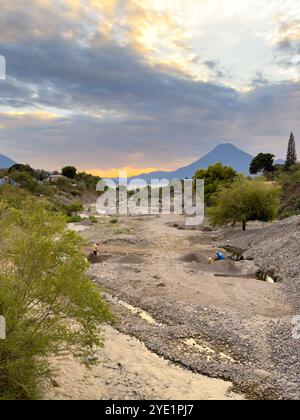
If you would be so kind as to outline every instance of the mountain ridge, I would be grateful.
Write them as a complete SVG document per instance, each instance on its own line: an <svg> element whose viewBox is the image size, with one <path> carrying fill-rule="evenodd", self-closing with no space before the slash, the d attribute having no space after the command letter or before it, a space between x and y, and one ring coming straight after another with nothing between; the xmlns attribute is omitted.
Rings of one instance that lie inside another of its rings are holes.
<svg viewBox="0 0 300 420"><path fill-rule="evenodd" d="M1 155L0 153L0 169L7 169L16 164L16 162L10 158L4 155Z"/></svg>
<svg viewBox="0 0 300 420"><path fill-rule="evenodd" d="M157 171L146 174L142 174L129 178L129 180L140 178L150 183L151 179L169 179L167 180L179 179L192 178L198 169L207 169L209 166L219 162L225 165L233 167L238 173L242 173L249 176L249 170L250 164L254 157L250 154L240 149L231 143L221 143L212 150L191 164L173 171Z"/></svg>

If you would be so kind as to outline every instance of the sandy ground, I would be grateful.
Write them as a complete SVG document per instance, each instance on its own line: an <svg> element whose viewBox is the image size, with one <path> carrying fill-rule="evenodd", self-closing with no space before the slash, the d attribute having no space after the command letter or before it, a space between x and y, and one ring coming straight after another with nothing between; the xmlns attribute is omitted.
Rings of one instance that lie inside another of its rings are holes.
<svg viewBox="0 0 300 420"><path fill-rule="evenodd" d="M171 363L151 352L138 340L118 332L110 327L106 327L103 332L106 339L104 348L98 351L99 364L89 369L77 362L70 356L63 356L52 364L56 366L59 386L49 393L48 398L52 399L87 400L95 400L106 399L113 400L146 399L159 399L174 400L178 399L197 400L223 400L242 399L240 395L230 392L230 388L232 384L218 379L211 379L199 374L195 374Z"/></svg>
<svg viewBox="0 0 300 420"><path fill-rule="evenodd" d="M94 282L100 286L118 317L117 328L120 333L110 329L106 330L106 346L101 352L113 367L119 362L127 368L110 369L100 365L90 371L76 365L72 358L66 358L57 362L59 369L58 381L61 385L56 391L57 398L106 398L110 399L127 398L168 398L225 399L231 383L235 385L235 398L281 398L286 390L290 389L297 393L297 384L292 382L287 372L282 372L272 359L273 350L269 338L272 325L280 319L292 315L292 309L283 296L280 284L271 284L258 280L240 263L228 260L222 263L208 265L208 259L216 250L216 244L221 238L221 232L178 230L175 226L185 223L182 216L120 217L115 225L108 217L99 218L99 223L81 231L81 235L91 244L98 239L101 243L101 253L98 259L91 258L90 273ZM192 373L170 364L167 360L198 373Z"/></svg>

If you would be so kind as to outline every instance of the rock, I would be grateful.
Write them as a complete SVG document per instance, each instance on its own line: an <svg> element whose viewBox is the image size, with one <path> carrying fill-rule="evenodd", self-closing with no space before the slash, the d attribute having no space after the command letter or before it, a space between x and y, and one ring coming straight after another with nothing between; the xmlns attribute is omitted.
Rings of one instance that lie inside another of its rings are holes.
<svg viewBox="0 0 300 420"><path fill-rule="evenodd" d="M272 376L271 373L268 372L262 369L255 369L254 372L255 376L260 379L264 381L271 377Z"/></svg>
<svg viewBox="0 0 300 420"><path fill-rule="evenodd" d="M79 224L83 226L92 226L93 224L93 222L88 219L83 219L85 220L82 220Z"/></svg>

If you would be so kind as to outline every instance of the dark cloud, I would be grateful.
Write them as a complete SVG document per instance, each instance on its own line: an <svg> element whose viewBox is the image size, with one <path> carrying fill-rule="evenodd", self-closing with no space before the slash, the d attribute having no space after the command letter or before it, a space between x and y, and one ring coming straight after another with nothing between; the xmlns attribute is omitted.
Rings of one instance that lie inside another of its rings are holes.
<svg viewBox="0 0 300 420"><path fill-rule="evenodd" d="M53 107L71 111L66 116L51 120L41 119L36 115L21 119L18 124L8 115L0 116L0 138L3 151L16 159L49 168L55 168L71 162L81 167L92 168L127 166L165 167L180 159L186 160L196 158L221 141L228 140L249 151L256 152L262 149L280 153L285 147L285 138L292 129L300 132L299 112L300 86L295 83L268 86L262 75L258 74L252 83L256 88L254 92L247 94L240 94L232 89L181 77L151 66L133 48L120 46L106 40L99 34L88 43L65 39L57 35L45 38L28 37L25 41L9 42L0 42L0 53L6 57L8 79L0 82L0 105L18 108L40 109ZM217 62L208 61L204 64L221 78L223 73Z"/></svg>
<svg viewBox="0 0 300 420"><path fill-rule="evenodd" d="M265 77L263 75L261 72L257 72L254 79L252 81L252 85L254 88L268 85L269 84L269 80Z"/></svg>
<svg viewBox="0 0 300 420"><path fill-rule="evenodd" d="M211 61L207 60L209 61L204 61L203 64L207 66L210 70L214 70L218 67L218 63L215 61Z"/></svg>
<svg viewBox="0 0 300 420"><path fill-rule="evenodd" d="M123 48L109 42L96 43L91 46L86 46L58 39L49 41L30 42L11 45L0 45L0 49L8 61L8 76L30 87L29 98L34 96L32 102L50 106L60 106L67 109L81 108L88 106L95 108L103 106L116 110L124 109L141 110L151 113L159 107L163 110L167 110L171 107L184 106L205 107L233 101L236 95L233 90L182 78L151 67L138 56L135 51L128 48Z"/></svg>

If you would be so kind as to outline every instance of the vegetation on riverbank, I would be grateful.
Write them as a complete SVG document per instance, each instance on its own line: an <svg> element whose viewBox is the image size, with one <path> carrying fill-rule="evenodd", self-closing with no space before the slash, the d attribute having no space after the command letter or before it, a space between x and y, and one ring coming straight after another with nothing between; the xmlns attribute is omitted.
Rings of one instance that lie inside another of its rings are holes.
<svg viewBox="0 0 300 420"><path fill-rule="evenodd" d="M258 220L267 222L273 220L277 217L281 219L300 214L300 163L297 163L297 156L294 136L291 132L285 164L274 164L274 155L267 153L259 153L250 164L249 172L257 177L248 177L236 174L232 168L224 166L219 163L211 166L206 170L200 170L196 172L194 179L205 178L205 203L208 208L208 215L213 226L241 223L245 231L248 220Z"/></svg>
<svg viewBox="0 0 300 420"><path fill-rule="evenodd" d="M112 316L100 293L86 275L87 267L80 237L66 229L66 222L79 222L85 195L96 198L96 186L99 178L83 173L78 173L74 167L66 167L52 179L46 171L32 169L27 165L15 165L9 169L0 171L0 177L13 180L17 185L4 184L0 188L0 246L1 254L0 287L0 314L6 318L7 334L6 340L0 341L0 399L40 399L45 381L51 381L50 357L60 354L66 348L85 361L93 359L93 350L102 344L99 334L99 324L112 321ZM251 164L251 172L258 177L248 177L237 174L232 168L218 163L206 169L197 171L195 178L205 179L205 194L208 211L212 225L233 225L239 223L246 229L247 222L253 220L270 221L277 217L283 218L300 213L300 164L296 162L296 151L292 135L285 165L274 165L272 154L259 154ZM110 225L117 224L118 219L112 219ZM90 218L91 223L97 219Z"/></svg>
<svg viewBox="0 0 300 420"><path fill-rule="evenodd" d="M27 196L26 192L19 190L17 195L10 191L0 197L0 237L1 259L0 284L0 313L6 318L6 339L0 341L0 399L33 399L42 397L43 387L47 381L51 381L50 357L60 354L66 349L82 360L92 360L94 348L102 345L99 327L101 323L113 321L107 305L87 275L87 263L82 250L82 241L78 235L67 230L64 216L58 212L54 212L48 202L35 199Z"/></svg>

